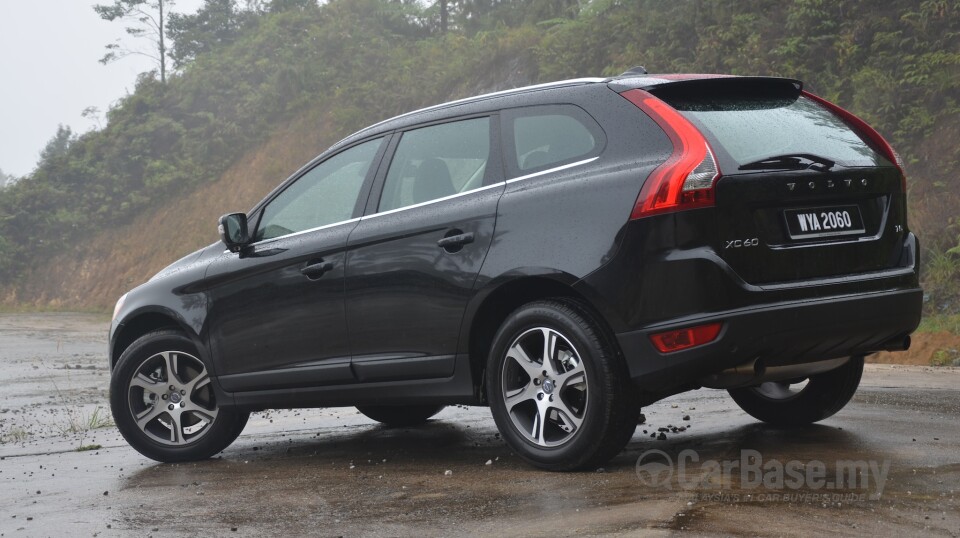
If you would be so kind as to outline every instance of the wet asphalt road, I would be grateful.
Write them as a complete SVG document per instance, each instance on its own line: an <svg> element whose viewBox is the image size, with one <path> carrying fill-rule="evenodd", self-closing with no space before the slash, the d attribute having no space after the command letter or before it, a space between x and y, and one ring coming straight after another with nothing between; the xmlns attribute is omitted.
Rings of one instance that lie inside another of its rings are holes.
<svg viewBox="0 0 960 538"><path fill-rule="evenodd" d="M106 319L76 314L0 315L0 536L214 536L313 535L317 536L570 535L670 535L674 534L804 536L811 535L960 536L960 370L870 365L855 400L836 416L817 425L797 430L779 430L759 424L740 411L723 391L703 390L674 397L645 409L646 419L625 451L601 471L565 474L540 472L522 463L505 448L485 408L448 408L422 428L389 429L376 425L350 408L256 413L236 443L214 459L200 463L172 465L151 462L128 447L106 418L108 373L105 357ZM845 459L864 465L837 486L836 471L847 469Z"/></svg>

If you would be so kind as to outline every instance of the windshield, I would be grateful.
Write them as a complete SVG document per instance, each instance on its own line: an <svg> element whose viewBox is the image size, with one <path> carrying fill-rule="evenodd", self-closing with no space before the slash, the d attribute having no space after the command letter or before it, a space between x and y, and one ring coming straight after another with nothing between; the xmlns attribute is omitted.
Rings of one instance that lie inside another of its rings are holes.
<svg viewBox="0 0 960 538"><path fill-rule="evenodd" d="M740 166L779 156L805 154L832 160L844 166L875 166L888 164L836 115L806 97L763 96L728 96L697 98L665 98L667 102L713 136Z"/></svg>

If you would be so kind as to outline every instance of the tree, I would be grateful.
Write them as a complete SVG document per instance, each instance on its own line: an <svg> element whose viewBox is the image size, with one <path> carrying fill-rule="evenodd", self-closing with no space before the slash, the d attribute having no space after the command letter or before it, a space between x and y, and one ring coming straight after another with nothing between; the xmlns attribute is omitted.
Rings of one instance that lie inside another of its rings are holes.
<svg viewBox="0 0 960 538"><path fill-rule="evenodd" d="M9 185L12 185L16 180L15 176L4 173L2 169L0 169L0 188L3 188Z"/></svg>
<svg viewBox="0 0 960 538"><path fill-rule="evenodd" d="M441 34L446 34L448 30L448 4L447 0L440 0L438 1L440 13L440 26Z"/></svg>
<svg viewBox="0 0 960 538"><path fill-rule="evenodd" d="M77 138L70 127L60 124L55 134L47 143L41 152L39 162L40 164L49 163L53 160L67 155L70 146Z"/></svg>
<svg viewBox="0 0 960 538"><path fill-rule="evenodd" d="M236 0L206 0L196 13L191 15L174 13L170 15L167 28L167 35L173 42L170 55L176 68L181 68L199 55L221 46L228 45L236 40L245 21L245 13L239 10Z"/></svg>
<svg viewBox="0 0 960 538"><path fill-rule="evenodd" d="M285 11L296 10L303 11L317 6L317 0L270 0L268 6L268 11L274 13Z"/></svg>
<svg viewBox="0 0 960 538"><path fill-rule="evenodd" d="M123 20L130 22L132 26L126 26L125 31L131 36L149 41L153 49L150 53L141 50L125 48L117 42L106 45L108 51L100 61L104 65L131 55L139 55L147 57L155 61L159 67L161 83L166 83L166 64L168 53L165 41L165 12L174 4L174 0L114 0L114 4L100 5L95 5L94 9L102 19L110 21Z"/></svg>
<svg viewBox="0 0 960 538"><path fill-rule="evenodd" d="M102 129L101 115L101 111L99 107L93 106L87 106L81 113L81 117L90 121L93 122L98 130Z"/></svg>
<svg viewBox="0 0 960 538"><path fill-rule="evenodd" d="M539 22L563 18L572 19L581 11L581 4L586 2L573 0L455 0L459 7L459 15L463 26L470 34L479 30L493 28L500 23L509 27L515 27L524 24L535 24Z"/></svg>

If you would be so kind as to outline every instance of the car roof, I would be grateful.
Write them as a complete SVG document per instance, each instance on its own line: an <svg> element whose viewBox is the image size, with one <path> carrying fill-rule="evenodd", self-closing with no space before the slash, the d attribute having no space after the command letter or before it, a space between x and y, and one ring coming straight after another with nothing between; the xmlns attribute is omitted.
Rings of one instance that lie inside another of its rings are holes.
<svg viewBox="0 0 960 538"><path fill-rule="evenodd" d="M617 77L593 77L570 79L521 87L488 93L447 102L415 110L387 119L357 131L333 145L330 149L334 150L370 136L380 135L396 129L401 129L418 123L440 119L446 115L441 112L458 107L465 107L471 111L464 110L465 115L480 109L468 106L495 99L505 98L548 90L604 84L618 92L634 88L648 89L669 84L707 79L732 78L755 78L720 74L638 74L629 72Z"/></svg>
<svg viewBox="0 0 960 538"><path fill-rule="evenodd" d="M418 118L433 112L438 112L455 107L479 103L500 97L514 96L542 90L595 84L607 82L608 78L576 78L509 89L478 95L438 104L411 111L379 122L350 135L333 146L337 147L360 138L364 138L369 135L382 133L418 122Z"/></svg>

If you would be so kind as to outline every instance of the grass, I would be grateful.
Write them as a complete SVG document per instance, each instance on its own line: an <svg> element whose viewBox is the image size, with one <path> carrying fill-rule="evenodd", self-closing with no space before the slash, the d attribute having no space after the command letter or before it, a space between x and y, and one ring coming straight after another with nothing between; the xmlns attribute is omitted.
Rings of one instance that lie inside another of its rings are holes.
<svg viewBox="0 0 960 538"><path fill-rule="evenodd" d="M928 300L925 301L925 311L933 313L933 318L955 314L951 325L954 330L946 329L957 335L957 320L955 315L960 309L960 254L938 248L927 248L921 258L924 262L921 271L922 280L921 282Z"/></svg>
<svg viewBox="0 0 960 538"><path fill-rule="evenodd" d="M77 409L65 406L67 417L66 425L56 425L62 435L79 434L79 438L77 451L94 450L102 447L99 445L84 445L84 441L88 433L93 430L110 427L115 425L110 414L102 408L98 406L92 413L88 415Z"/></svg>
<svg viewBox="0 0 960 538"><path fill-rule="evenodd" d="M924 316L916 332L925 332L930 333L945 332L956 335L960 335L960 314L934 314Z"/></svg>
<svg viewBox="0 0 960 538"><path fill-rule="evenodd" d="M32 434L21 427L14 427L0 437L0 443L4 444L9 443L22 443Z"/></svg>
<svg viewBox="0 0 960 538"><path fill-rule="evenodd" d="M98 406L89 416L72 409L67 408L68 420L68 426L65 433L83 433L91 430L115 426L112 418L104 409Z"/></svg>
<svg viewBox="0 0 960 538"><path fill-rule="evenodd" d="M954 362L957 358L955 353L951 353L947 350L937 350L934 354L931 360L931 366L953 366Z"/></svg>
<svg viewBox="0 0 960 538"><path fill-rule="evenodd" d="M960 258L952 252L933 248L925 250L924 255L926 260L923 270L925 283L933 286L948 285L955 282L957 277L960 272Z"/></svg>
<svg viewBox="0 0 960 538"><path fill-rule="evenodd" d="M98 405L91 414L86 414L82 410L69 405L66 399L55 382L53 382L54 388L62 404L67 418L65 423L59 423L54 425L62 435L79 434L78 450L84 449L85 446L93 446L83 444L87 433L93 430L116 426L108 411Z"/></svg>
<svg viewBox="0 0 960 538"><path fill-rule="evenodd" d="M63 435L74 434L76 433L83 434L96 429L111 427L115 425L110 414L102 408L98 406L92 413L88 415L80 410L64 405L64 409L67 416L65 423L60 423L55 426Z"/></svg>

